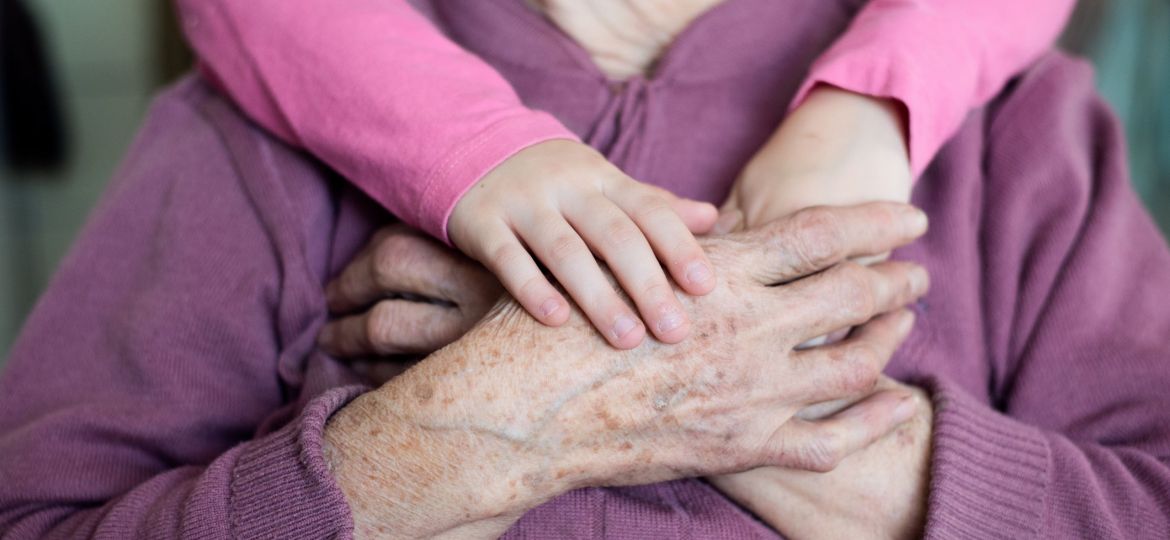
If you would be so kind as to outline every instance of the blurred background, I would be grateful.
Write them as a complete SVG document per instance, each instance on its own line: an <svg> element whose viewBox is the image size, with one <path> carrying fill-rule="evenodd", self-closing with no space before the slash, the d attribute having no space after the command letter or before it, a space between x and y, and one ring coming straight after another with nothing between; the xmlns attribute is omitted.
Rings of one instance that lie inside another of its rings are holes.
<svg viewBox="0 0 1170 540"><path fill-rule="evenodd" d="M51 276L134 135L154 91L189 69L191 58L180 37L169 2L161 0L0 0L0 366L22 321ZM1170 0L1081 0L1060 46L1091 59L1097 68L1097 84L1127 126L1133 182L1164 230L1170 232Z"/></svg>

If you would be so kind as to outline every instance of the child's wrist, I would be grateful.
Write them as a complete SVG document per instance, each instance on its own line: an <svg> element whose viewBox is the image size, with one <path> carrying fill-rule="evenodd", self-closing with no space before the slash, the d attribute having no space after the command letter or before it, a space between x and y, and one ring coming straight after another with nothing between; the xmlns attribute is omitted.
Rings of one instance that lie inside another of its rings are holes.
<svg viewBox="0 0 1170 540"><path fill-rule="evenodd" d="M827 116L840 118L839 123L849 122L865 133L869 133L873 138L896 144L908 155L908 110L900 100L858 93L825 84L819 84L810 91L808 96L796 110L800 111L807 108L814 109L818 117Z"/></svg>

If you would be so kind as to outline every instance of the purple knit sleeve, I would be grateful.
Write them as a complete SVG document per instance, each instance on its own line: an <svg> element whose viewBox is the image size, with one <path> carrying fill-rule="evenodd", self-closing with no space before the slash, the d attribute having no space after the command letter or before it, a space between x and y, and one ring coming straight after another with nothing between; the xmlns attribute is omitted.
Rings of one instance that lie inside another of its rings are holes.
<svg viewBox="0 0 1170 540"><path fill-rule="evenodd" d="M296 390L284 378L290 359L308 355L324 312L319 280L309 274L299 225L271 221L280 215L301 217L310 223L329 209L329 197L320 197L323 208L278 208L297 184L326 190L311 172L288 168L277 171L269 189L242 177L249 163L233 161L224 138L248 136L218 132L195 105L208 94L190 82L169 92L157 102L122 168L25 325L0 379L0 535L5 538L156 537L241 538L320 538L348 536L352 520L343 497L325 467L320 448L322 431L329 416L361 391L355 386L325 391L295 411ZM255 156L264 171L280 161L274 146ZM261 437L256 435L270 418L294 418Z"/></svg>
<svg viewBox="0 0 1170 540"><path fill-rule="evenodd" d="M298 419L270 435L243 445L230 476L230 490L224 514L230 524L232 536L244 538L278 537L283 538L332 538L349 537L352 533L352 521L347 503L326 467L321 447L324 427L331 414L362 393L364 387L348 387L332 390L312 400Z"/></svg>
<svg viewBox="0 0 1170 540"><path fill-rule="evenodd" d="M981 244L984 260L982 294L992 378L989 395L976 397L958 386L964 381L927 380L934 397L936 419L927 536L937 538L1170 538L1170 250L1128 183L1123 139L1119 125L1095 93L1088 66L1054 67L1051 59L1028 73L992 112L988 125L986 207Z"/></svg>

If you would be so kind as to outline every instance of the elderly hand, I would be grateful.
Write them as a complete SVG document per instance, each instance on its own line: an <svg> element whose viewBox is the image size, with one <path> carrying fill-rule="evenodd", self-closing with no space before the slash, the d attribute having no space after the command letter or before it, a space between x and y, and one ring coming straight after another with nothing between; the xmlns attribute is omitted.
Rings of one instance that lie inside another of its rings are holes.
<svg viewBox="0 0 1170 540"><path fill-rule="evenodd" d="M521 306L543 323L557 327L569 318L571 306L538 266L541 262L610 344L624 350L639 345L648 330L660 341L675 343L689 335L689 321L673 293L667 274L690 295L706 295L715 284L710 265L692 234L709 232L718 214L710 203L682 199L664 189L631 179L595 150L579 142L554 139L529 146L497 165L462 196L453 209L447 226L452 244L490 269ZM631 310L600 266L601 259L638 311Z"/></svg>
<svg viewBox="0 0 1170 540"><path fill-rule="evenodd" d="M407 354L428 354L448 344L464 334L487 313L503 292L499 282L477 263L402 224L394 224L377 231L368 244L326 289L326 299L331 312L342 317L329 323L323 329L318 341L326 351L337 357L353 358Z"/></svg>
<svg viewBox="0 0 1170 540"><path fill-rule="evenodd" d="M807 207L819 205L842 205L875 200L908 201L912 181L900 108L894 101L877 99L822 85L815 88L743 170L724 206L716 233L757 227ZM780 467L762 467L751 471L709 478L711 483L790 538L907 537L920 530L924 516L931 430L929 402L920 398L913 401L917 421L904 425L897 432L856 453L839 468L825 475ZM799 412L801 417L815 417L842 403L837 401ZM816 338L801 346L820 345L846 335L844 330ZM888 381L878 391L898 387L920 396L923 391ZM862 263L883 260L886 252L858 259ZM806 517L812 513L828 518L811 520Z"/></svg>
<svg viewBox="0 0 1170 540"><path fill-rule="evenodd" d="M523 512L567 490L582 486L650 483L683 477L736 472L767 465L814 470L830 470L846 456L892 430L915 412L914 401L904 389L875 393L836 415L816 421L797 418L795 413L816 403L870 394L884 364L912 326L911 314L900 308L925 292L928 278L920 266L899 262L882 263L866 268L843 260L889 250L908 242L925 231L925 216L913 208L890 203L848 208L815 208L757 230L701 241L716 268L720 287L702 299L679 295L695 322L694 337L676 346L651 343L625 352L608 346L578 314L560 329L543 326L506 298L468 334L375 391L360 397L333 417L324 436L333 471L352 508L358 532L392 531L405 537L464 532L496 536ZM843 342L810 350L795 350L798 343L833 330L858 325L862 327Z"/></svg>
<svg viewBox="0 0 1170 540"><path fill-rule="evenodd" d="M737 180L723 208L725 213L742 212L744 227L754 227L791 214L799 209L821 205L846 205L885 200L900 202L908 201L912 181L900 107L894 101L877 99L826 86L819 86L811 91L807 98L783 123L774 135L748 163Z"/></svg>
<svg viewBox="0 0 1170 540"><path fill-rule="evenodd" d="M723 493L754 513L789 539L845 538L915 538L921 536L926 517L933 420L932 405L925 391L883 377L877 385L876 393L899 389L913 394L914 415L911 420L840 462L834 470L822 473L779 467L766 467L740 473L712 477L708 480ZM800 417L816 417L831 413L832 409L817 407L800 412Z"/></svg>

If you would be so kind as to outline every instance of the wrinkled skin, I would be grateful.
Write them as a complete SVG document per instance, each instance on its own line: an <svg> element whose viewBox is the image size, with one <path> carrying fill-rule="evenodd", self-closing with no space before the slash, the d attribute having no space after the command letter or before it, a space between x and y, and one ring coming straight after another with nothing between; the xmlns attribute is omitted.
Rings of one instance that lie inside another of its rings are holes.
<svg viewBox="0 0 1170 540"><path fill-rule="evenodd" d="M329 323L319 337L325 351L338 357L391 356L433 352L463 335L496 303L503 291L498 281L479 264L417 231L401 224L394 224L377 231L367 245L326 288L326 299L330 312L344 316Z"/></svg>
<svg viewBox="0 0 1170 540"><path fill-rule="evenodd" d="M925 391L882 377L874 391L899 389L915 394L913 418L889 433L844 459L831 471L813 472L790 468L764 467L745 472L708 477L712 485L750 510L786 537L795 539L920 538L925 523L929 478L933 414L930 400ZM815 407L801 412L800 416L816 416L843 405L839 403L826 409Z"/></svg>
<svg viewBox="0 0 1170 540"><path fill-rule="evenodd" d="M716 228L722 232L759 227L810 206L854 204L865 201L909 201L912 179L905 133L905 111L897 101L877 99L822 85L815 87L743 169L723 207L723 217ZM919 395L914 420L841 463L834 471L824 474L812 474L792 468L766 467L742 473L708 478L711 483L790 538L906 538L919 536L925 518L932 422L932 409L924 391L883 378L880 388L899 388ZM801 417L814 417L847 405L851 399L819 405L801 412ZM857 259L864 264L885 259L886 253ZM807 345L824 344L825 338L816 338ZM841 331L829 336L829 342L845 334Z"/></svg>
<svg viewBox="0 0 1170 540"><path fill-rule="evenodd" d="M862 399L878 404L892 392L916 397L910 401L913 419L846 458L806 445L796 459L739 473L709 476L710 482L790 538L910 537L920 533L925 514L932 416L930 403L923 391L882 378L876 390L866 396L841 392L834 400L804 408L795 415L808 421L823 418ZM911 177L906 151L904 113L899 104L822 86L815 89L746 165L724 206L719 233L758 227L810 206L851 204L868 200L907 201ZM332 324L321 340L337 354L354 355L428 351L451 342L477 322L500 289L491 276L469 270L468 260L431 245L424 257L405 257L410 266L386 256L355 273L352 283L374 283L357 302L330 305L339 311L353 311L386 292L431 299L431 304L382 299L372 310ZM614 0L604 4L536 0L553 23L583 46L606 75L617 80L651 72L653 62L686 25L718 0L665 3L643 0ZM616 428L635 428L647 418L680 420L672 409L655 416L645 409L645 401L672 406L680 394L682 410L707 412L698 425L672 424L681 432L725 429L742 424L716 413L720 402L689 387L697 384L715 396L735 390L735 381L710 384L706 367L725 358L707 353L692 357L686 371L665 371L636 399L644 408L631 412L607 400L593 408L593 423ZM659 476L636 467L618 478L627 482L717 472L720 455L699 464L657 453L651 458ZM569 430L562 414L532 418L513 412L514 425L494 426L495 434L524 433L530 438L540 425ZM460 267L457 291L395 281L397 275L450 276L450 272L411 272L429 264L432 269ZM449 532L491 535L500 532L525 506L514 503L499 519L451 525ZM561 465L552 473L554 486L616 483L597 479L604 467L584 467L579 475ZM869 440L882 420L868 417L881 407L858 406L842 414L852 417L855 440ZM376 380L388 380L406 365L376 360L356 365ZM386 252L411 253L425 239L409 237L399 229L387 237L395 245ZM578 373L557 383L584 377L609 390L617 387L608 377L630 373L616 368L609 372ZM502 305L482 327L518 325L524 319ZM737 330L744 321L732 317L723 328L699 327L697 342L709 344L734 324ZM530 473L527 484L547 486L551 468ZM654 21L635 36L617 36L614 32L646 23ZM870 262L884 258L884 252L871 250L853 255ZM792 415L791 407L776 406L776 423ZM585 430L561 441L583 445ZM618 437L608 443L636 447L638 442ZM489 348L488 355L530 352ZM589 413L566 416L570 422L589 420ZM571 340L565 339L547 351L560 353ZM576 402L587 403L589 392L573 394ZM381 274L380 281L365 279L371 270ZM437 508L472 515L472 509ZM491 335L508 342L510 331ZM623 472L621 459L607 465ZM770 347L786 344L775 335ZM513 386L510 391L531 391L528 387ZM729 423L708 425L712 417ZM544 453L546 463L558 461Z"/></svg>
<svg viewBox="0 0 1170 540"><path fill-rule="evenodd" d="M694 235L708 232L717 218L717 209L709 203L682 199L664 189L633 180L589 146L570 140L549 140L526 147L501 162L469 189L454 206L447 225L451 243L462 252L483 263L501 282L517 302L542 323L558 327L570 317L571 306L536 264L538 260L614 348L628 349L638 345L649 331L659 341L673 343L684 339L689 331L689 323L671 288L667 274L690 295L703 295L715 286L710 266ZM597 259L602 260L636 310L615 291Z"/></svg>
<svg viewBox="0 0 1170 540"><path fill-rule="evenodd" d="M867 268L843 260L890 250L913 239L926 228L922 213L901 205L877 204L844 209L815 208L756 230L702 240L721 281L715 291L701 299L679 296L696 324L693 338L672 346L649 342L634 350L614 350L576 313L561 329L543 326L506 298L466 335L340 411L326 428L327 449L337 478L350 503L359 533L373 535L390 531L407 536L498 535L524 511L567 490L583 486L649 483L683 477L739 472L767 465L816 471L830 471L846 457L888 433L921 409L920 397L900 387L873 392L881 370L913 323L901 307L924 293L928 281L923 270L909 263L883 263ZM799 411L820 402L860 398L858 403L818 421L796 416ZM833 330L858 325L862 326L841 343L797 351L796 345Z"/></svg>

